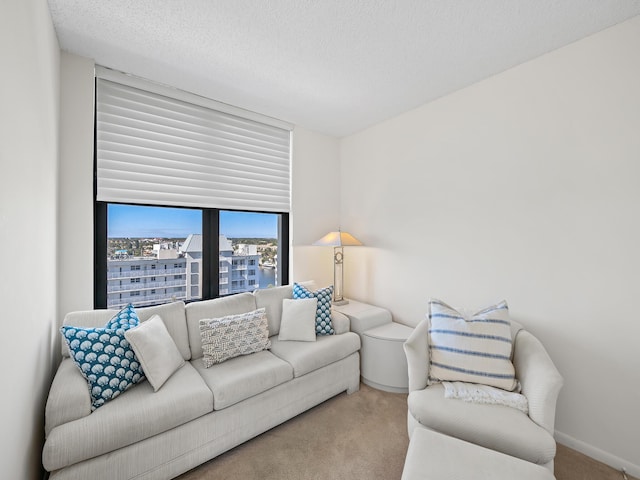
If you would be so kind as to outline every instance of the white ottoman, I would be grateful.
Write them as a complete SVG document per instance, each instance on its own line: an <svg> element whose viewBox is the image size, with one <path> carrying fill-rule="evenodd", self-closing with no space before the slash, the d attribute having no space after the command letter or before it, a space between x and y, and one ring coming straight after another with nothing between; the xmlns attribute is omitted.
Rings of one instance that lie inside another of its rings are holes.
<svg viewBox="0 0 640 480"><path fill-rule="evenodd" d="M402 480L461 480L465 479L482 480L554 480L552 473L544 467L498 452L423 428L416 428L412 435L406 458L402 476Z"/></svg>

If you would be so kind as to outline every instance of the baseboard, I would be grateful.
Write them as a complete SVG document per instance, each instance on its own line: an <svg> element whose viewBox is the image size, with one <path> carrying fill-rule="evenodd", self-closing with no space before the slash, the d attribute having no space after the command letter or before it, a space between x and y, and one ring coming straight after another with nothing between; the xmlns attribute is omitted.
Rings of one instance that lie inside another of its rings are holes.
<svg viewBox="0 0 640 480"><path fill-rule="evenodd" d="M556 430L555 433L555 438L557 442L579 452L584 454L617 470L624 469L628 475L640 478L640 465L636 465L628 461L572 437Z"/></svg>

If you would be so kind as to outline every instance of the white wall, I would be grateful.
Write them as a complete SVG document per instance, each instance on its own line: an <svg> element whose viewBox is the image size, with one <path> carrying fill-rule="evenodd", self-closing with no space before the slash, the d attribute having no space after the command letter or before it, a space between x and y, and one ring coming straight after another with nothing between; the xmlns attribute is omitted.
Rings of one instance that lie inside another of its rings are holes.
<svg viewBox="0 0 640 480"><path fill-rule="evenodd" d="M333 283L333 249L328 247L317 247L310 245L329 232L339 229L340 203L340 186L339 141L334 137L323 135L298 127L293 131L292 152L292 211L290 216L292 249L291 256L291 282L296 281L315 280L318 286L325 286Z"/></svg>
<svg viewBox="0 0 640 480"><path fill-rule="evenodd" d="M368 247L348 252L353 260L345 289L354 297L388 307L399 322L414 325L424 317L429 296L463 307L476 308L507 298L512 314L543 341L566 381L558 403L557 426L559 441L640 476L640 360L637 343L640 338L640 320L636 317L640 284L640 16L342 140L341 145L342 179L341 219Z"/></svg>
<svg viewBox="0 0 640 480"><path fill-rule="evenodd" d="M60 68L61 83L60 104L60 154L59 207L59 257L60 261L59 282L59 317L60 325L66 313L76 310L87 310L93 308L93 269L94 265L93 250L94 243L93 226L93 207L94 193L93 189L94 121L94 60L67 53L62 53Z"/></svg>
<svg viewBox="0 0 640 480"><path fill-rule="evenodd" d="M0 248L3 253L0 288L4 299L2 313L3 333L0 337L0 362L2 366L2 394L0 398L0 422L3 439L0 455L1 477L9 479L36 479L42 476L40 457L43 439L45 397L51 381L56 315L57 253L56 225L57 217L59 50L46 2L42 0L4 0L0 6L0 56L3 68L0 77L0 161L2 185L0 189Z"/></svg>

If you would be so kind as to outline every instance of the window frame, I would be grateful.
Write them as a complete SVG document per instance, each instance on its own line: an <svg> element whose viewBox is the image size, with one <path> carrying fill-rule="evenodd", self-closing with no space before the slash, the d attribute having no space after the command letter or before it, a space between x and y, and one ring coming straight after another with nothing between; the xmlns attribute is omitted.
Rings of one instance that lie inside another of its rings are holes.
<svg viewBox="0 0 640 480"><path fill-rule="evenodd" d="M228 209L181 207L170 205L156 205L134 204L142 207L181 208L202 211L202 271L201 275L202 287L202 298L198 300L189 300L187 303L207 300L237 294L233 293L224 295L219 295L219 277L220 273L219 250L219 223L221 211L233 211ZM108 245L107 229L108 219L108 205L119 203L97 201L94 195L94 309L102 309L107 308L108 295L107 290L107 279L108 261L107 257ZM287 285L289 281L289 212L245 211L241 212L279 215L278 228L278 276L281 285Z"/></svg>

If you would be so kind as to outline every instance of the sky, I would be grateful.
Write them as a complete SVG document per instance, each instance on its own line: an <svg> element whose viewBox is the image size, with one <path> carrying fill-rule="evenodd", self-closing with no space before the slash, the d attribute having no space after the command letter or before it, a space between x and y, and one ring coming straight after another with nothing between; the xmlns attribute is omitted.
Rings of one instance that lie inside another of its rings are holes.
<svg viewBox="0 0 640 480"><path fill-rule="evenodd" d="M201 211L197 209L157 207L111 204L108 207L108 214L107 237L112 238L126 237L133 238L185 238L190 234L202 234L202 218ZM220 233L232 238L239 237L277 238L278 214L269 214L242 212L220 211Z"/></svg>

